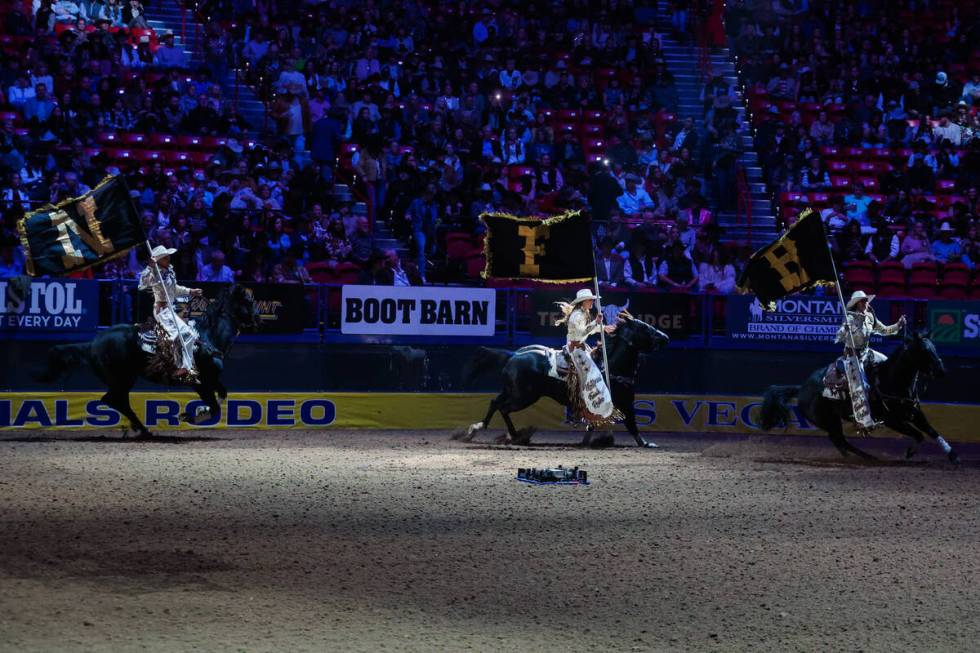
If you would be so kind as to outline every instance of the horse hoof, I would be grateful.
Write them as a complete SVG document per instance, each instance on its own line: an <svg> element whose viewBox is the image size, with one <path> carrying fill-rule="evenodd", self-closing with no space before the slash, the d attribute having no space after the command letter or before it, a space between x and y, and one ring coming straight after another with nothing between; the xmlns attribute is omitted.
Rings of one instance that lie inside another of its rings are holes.
<svg viewBox="0 0 980 653"><path fill-rule="evenodd" d="M645 441L639 446L642 448L648 448L652 449L659 448L659 445L651 441Z"/></svg>
<svg viewBox="0 0 980 653"><path fill-rule="evenodd" d="M916 453L916 448L909 446L906 451L905 458L907 460L911 459Z"/></svg>
<svg viewBox="0 0 980 653"><path fill-rule="evenodd" d="M948 455L949 461L954 464L958 464L961 462L960 457L955 451L950 451Z"/></svg>
<svg viewBox="0 0 980 653"><path fill-rule="evenodd" d="M151 431L147 430L143 430L136 434L136 438L141 439L148 439L154 437L154 435Z"/></svg>

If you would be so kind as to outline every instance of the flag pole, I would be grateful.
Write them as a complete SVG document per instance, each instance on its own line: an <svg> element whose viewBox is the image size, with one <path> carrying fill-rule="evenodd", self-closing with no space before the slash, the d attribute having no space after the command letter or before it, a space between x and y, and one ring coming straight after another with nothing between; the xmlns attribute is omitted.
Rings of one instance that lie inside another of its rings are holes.
<svg viewBox="0 0 980 653"><path fill-rule="evenodd" d="M152 255L152 246L147 236L144 231L144 240L149 256L151 265L155 273L156 277L162 288L164 293L168 309L176 316L176 310L174 304L174 300L170 295L164 282L161 270ZM119 175L120 180L131 207L138 219L140 213L129 191L125 176ZM178 324L178 335L182 349L186 355L193 356L192 352L188 352L184 332L180 330ZM140 228L142 232L142 221L139 220ZM155 312L155 305L151 310Z"/></svg>
<svg viewBox="0 0 980 653"><path fill-rule="evenodd" d="M607 352L605 338L604 323L600 329L600 337L603 360L603 371L607 388L610 394L610 399L612 396L612 390L609 373L608 357ZM595 254L595 244L593 241L592 252L593 267L594 277L593 275L596 299L595 302L599 317L602 317L602 312L599 289L599 283L597 265Z"/></svg>
<svg viewBox="0 0 980 653"><path fill-rule="evenodd" d="M842 310L844 321L844 329L847 340L845 346L849 345L850 355L845 351L845 358L851 359L851 364L864 381L865 376L863 366L858 358L848 310L840 284L840 277L838 273L830 242L826 235L826 231L821 218L820 223L824 233L824 238L835 279L835 285ZM867 426L857 416L857 408L853 405L856 397L855 390L852 390L852 404L859 433L866 435L874 428L874 421L870 414L870 405L863 387L862 392L869 419L873 422L871 426Z"/></svg>

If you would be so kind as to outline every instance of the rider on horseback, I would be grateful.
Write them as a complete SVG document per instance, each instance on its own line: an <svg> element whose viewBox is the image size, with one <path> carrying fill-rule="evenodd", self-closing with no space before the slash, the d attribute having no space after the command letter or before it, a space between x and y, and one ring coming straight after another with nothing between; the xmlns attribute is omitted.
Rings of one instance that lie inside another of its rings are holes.
<svg viewBox="0 0 980 653"><path fill-rule="evenodd" d="M869 430L875 427L874 418L871 414L871 405L867 399L869 394L868 379L871 370L887 360L886 356L870 347L871 337L875 335L891 336L897 334L907 324L904 314L894 325L886 325L879 321L869 303L876 297L859 290L853 293L846 306L846 317L843 325L839 328L835 342L845 344L844 354L834 363L838 379L826 385L831 386L850 385L845 361L857 359L860 366L855 374L859 376L864 392L856 394L852 387L851 398L859 427Z"/></svg>
<svg viewBox="0 0 980 653"><path fill-rule="evenodd" d="M906 325L906 317L902 315L895 324L887 326L880 322L869 304L876 295L868 295L863 291L859 290L854 292L847 304L847 313L844 324L839 328L835 342L845 344L845 356L853 353L867 369L886 361L886 355L870 348L871 335L882 335L887 336L896 335ZM843 368L842 357L838 361L839 368Z"/></svg>
<svg viewBox="0 0 980 653"><path fill-rule="evenodd" d="M564 350L566 356L571 362L568 382L573 414L578 418L584 417L591 421L602 421L614 418L614 408L610 393L601 372L591 356L592 349L585 340L604 328L608 334L615 330L615 325L602 326L602 316L600 312L594 319L590 314L594 301L599 298L589 289L582 289L577 292L575 299L570 302L559 302L558 305L563 317L556 321L556 326L567 323L567 341Z"/></svg>
<svg viewBox="0 0 980 653"><path fill-rule="evenodd" d="M186 323L174 310L171 302L178 299L202 295L202 289L188 288L177 284L176 275L170 264L170 256L178 250L159 245L151 250L151 257L155 263L147 266L140 275L139 289L152 291L154 298L154 317L172 343L176 377L191 380L197 376L194 360L194 348L200 336L194 328Z"/></svg>

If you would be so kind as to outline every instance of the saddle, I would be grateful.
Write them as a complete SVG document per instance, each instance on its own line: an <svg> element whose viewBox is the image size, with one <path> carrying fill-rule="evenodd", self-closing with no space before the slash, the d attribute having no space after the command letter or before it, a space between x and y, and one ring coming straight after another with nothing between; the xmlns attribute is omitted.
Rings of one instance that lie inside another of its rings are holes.
<svg viewBox="0 0 980 653"><path fill-rule="evenodd" d="M561 381L566 381L573 367L570 357L564 348L553 349L542 345L528 345L517 350L514 355L521 355L526 354L544 356L548 361L549 376ZM592 349L591 357L602 368L602 348L598 346Z"/></svg>
<svg viewBox="0 0 980 653"><path fill-rule="evenodd" d="M138 336L141 350L147 354L149 358L146 370L148 376L159 380L177 384L186 382L186 378L175 377L177 369L175 362L174 344L163 327L151 316L145 322L137 325ZM194 349L195 354L202 351L212 355L216 353L213 348L202 340L198 340ZM188 325L195 327L195 322L191 321Z"/></svg>

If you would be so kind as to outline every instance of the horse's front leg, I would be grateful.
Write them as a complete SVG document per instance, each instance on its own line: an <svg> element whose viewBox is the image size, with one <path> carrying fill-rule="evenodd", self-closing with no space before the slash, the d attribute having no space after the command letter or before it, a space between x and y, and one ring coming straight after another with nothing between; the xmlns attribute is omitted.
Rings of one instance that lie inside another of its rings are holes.
<svg viewBox="0 0 980 653"><path fill-rule="evenodd" d="M947 455L950 462L956 463L960 462L960 456L938 432L931 425L920 408L917 407L913 409L913 413L910 421L917 427L934 439L940 446Z"/></svg>
<svg viewBox="0 0 980 653"><path fill-rule="evenodd" d="M203 384L196 384L194 388L201 400L205 405L206 411L198 411L193 415L186 411L181 417L182 421L196 425L201 414L206 412L208 416L217 416L220 412L220 406L212 386Z"/></svg>
<svg viewBox="0 0 980 653"><path fill-rule="evenodd" d="M885 425L895 431L913 438L914 442L906 449L906 459L911 459L918 451L919 447L924 439L922 432L906 420L889 419L887 417L884 421Z"/></svg>

